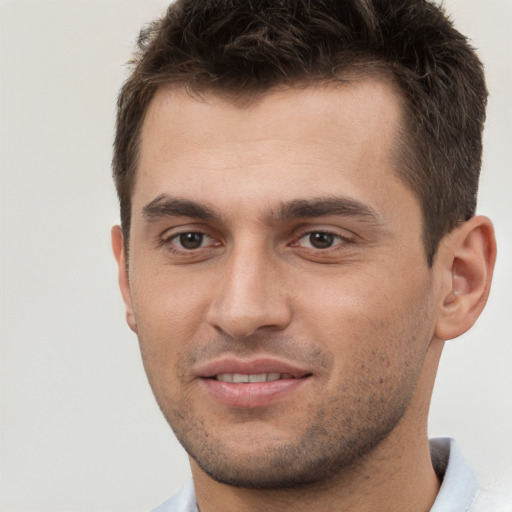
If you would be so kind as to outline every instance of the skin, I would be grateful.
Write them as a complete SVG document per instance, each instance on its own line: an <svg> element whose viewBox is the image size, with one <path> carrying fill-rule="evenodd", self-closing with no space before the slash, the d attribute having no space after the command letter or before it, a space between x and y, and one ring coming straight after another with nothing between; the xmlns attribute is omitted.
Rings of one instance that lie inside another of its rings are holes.
<svg viewBox="0 0 512 512"><path fill-rule="evenodd" d="M395 143L402 115L398 98L389 82L368 79L341 85L275 90L244 104L206 92L198 100L177 89L161 88L150 104L142 130L139 169L132 200L129 266L124 252L121 228L114 227L112 236L129 326L137 333L147 375L163 414L190 455L198 503L202 512L218 510L299 510L416 511L429 510L440 487L429 458L426 422L430 398L443 342L471 327L487 298L495 251L490 221L478 216L444 238L432 268L428 267L422 240L422 216L416 197L395 175ZM298 386L270 401L261 401L255 386L254 402L227 404L212 394L203 368L225 358L244 362L267 358L299 368L306 374ZM317 206L330 205L324 212Z"/></svg>

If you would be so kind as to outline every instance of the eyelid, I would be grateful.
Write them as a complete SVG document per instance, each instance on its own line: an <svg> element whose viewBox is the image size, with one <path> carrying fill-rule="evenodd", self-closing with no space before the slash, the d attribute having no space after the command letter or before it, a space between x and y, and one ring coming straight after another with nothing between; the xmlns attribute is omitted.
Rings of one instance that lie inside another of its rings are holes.
<svg viewBox="0 0 512 512"><path fill-rule="evenodd" d="M208 239L213 241L214 239L210 236L202 232L194 231L186 231L179 233L175 234L167 238L168 243L175 241L180 239L182 235L191 234L197 234L203 237L201 246L196 249L188 249L182 246L181 241L176 244L179 245L181 250L188 252L189 251L194 251L205 247L205 245L203 245ZM206 243L206 246L211 245Z"/></svg>
<svg viewBox="0 0 512 512"><path fill-rule="evenodd" d="M186 253L197 252L222 245L225 243L222 236L217 230L203 224L183 224L170 227L166 229L158 235L157 244L159 247L174 246L174 251ZM327 252L338 249L342 246L355 243L360 237L346 228L321 225L305 224L307 225L298 226L295 231L291 236L291 240L287 245L291 247L301 247L306 250ZM304 237L314 233L324 233L335 237L340 241L337 241L330 247L322 249L302 246L299 242ZM205 246L194 249L190 249L182 248L173 240L186 233L197 233L202 235L211 239L211 242Z"/></svg>
<svg viewBox="0 0 512 512"><path fill-rule="evenodd" d="M345 243L349 241L340 235L326 231L321 231L315 230L306 233L302 235L302 236L298 238L297 245L304 247L311 250L319 250L323 252L327 251ZM300 240L309 238L313 234L317 234L319 233L331 236L334 238L333 245L323 248L316 247L312 246L311 241L307 246L303 245L300 245Z"/></svg>
<svg viewBox="0 0 512 512"><path fill-rule="evenodd" d="M352 232L342 228L338 228L321 226L312 226L310 225L299 228L294 236L292 245L296 245L299 240L308 235L315 233L322 233L330 235L338 238L347 243L356 241L358 237Z"/></svg>
<svg viewBox="0 0 512 512"><path fill-rule="evenodd" d="M176 246L171 249L175 252L187 253L196 252L202 249L207 249L221 244L220 237L218 236L209 229L203 225L183 224L178 226L174 226L163 231L158 238L158 247L168 247L170 250L172 245ZM208 238L219 243L210 244L204 247L200 247L197 249L187 249L176 244L173 240L187 233L196 233Z"/></svg>

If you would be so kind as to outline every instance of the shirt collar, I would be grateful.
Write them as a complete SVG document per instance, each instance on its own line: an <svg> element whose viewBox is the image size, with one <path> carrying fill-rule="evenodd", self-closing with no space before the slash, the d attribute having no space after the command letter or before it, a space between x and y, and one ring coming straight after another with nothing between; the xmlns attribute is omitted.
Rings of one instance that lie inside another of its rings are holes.
<svg viewBox="0 0 512 512"><path fill-rule="evenodd" d="M469 465L463 456L455 441L449 438L440 438L430 440L430 446L432 461L436 472L442 480L441 486L439 492L430 512L465 512L469 511L478 493L480 485L478 477L476 473Z"/></svg>

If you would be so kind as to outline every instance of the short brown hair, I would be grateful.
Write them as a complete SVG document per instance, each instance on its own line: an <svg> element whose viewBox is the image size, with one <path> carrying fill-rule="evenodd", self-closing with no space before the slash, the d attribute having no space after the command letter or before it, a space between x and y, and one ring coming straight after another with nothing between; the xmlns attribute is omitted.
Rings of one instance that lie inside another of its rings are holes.
<svg viewBox="0 0 512 512"><path fill-rule="evenodd" d="M131 215L131 197L136 177L138 149L141 128L148 105L158 88L165 84L175 84L196 92L209 89L240 95L264 92L276 86L345 80L348 73L373 74L378 73L391 74L399 90L404 107L405 120L400 139L401 156L397 171L419 200L424 218L424 240L428 263L432 264L440 239L448 232L475 213L482 149L482 136L487 94L482 64L465 37L454 28L442 7L426 0L179 0L169 6L165 15L141 31L131 73L119 95L113 162L113 171L121 208L121 222L126 241L128 241Z"/></svg>

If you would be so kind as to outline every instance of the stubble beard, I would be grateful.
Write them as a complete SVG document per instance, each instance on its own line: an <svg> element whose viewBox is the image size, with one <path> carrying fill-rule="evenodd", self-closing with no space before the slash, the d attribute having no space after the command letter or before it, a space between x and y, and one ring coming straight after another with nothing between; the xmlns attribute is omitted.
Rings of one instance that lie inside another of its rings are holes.
<svg viewBox="0 0 512 512"><path fill-rule="evenodd" d="M325 408L319 408L297 439L285 439L249 450L238 451L224 439L221 432L212 430L190 405L165 416L179 441L190 456L204 472L217 482L247 489L269 490L301 488L331 481L345 474L353 473L375 449L395 428L405 413L410 402L413 389L401 387L391 403L373 395L369 403L363 404L355 398L356 407L347 407L346 400L341 399ZM251 447L251 436L249 432L246 442Z"/></svg>
<svg viewBox="0 0 512 512"><path fill-rule="evenodd" d="M381 349L358 354L350 365L344 367L345 374L338 390L316 388L317 402L304 405L308 409L284 412L289 424L284 425L284 430L270 428L268 440L256 435L257 443L252 442L253 432L257 433L258 425L272 425L272 416L276 417L271 404L265 419L265 411L238 411L228 418L217 419L217 426L209 422L208 414L201 410L191 394L175 388L174 397L170 386L157 379L150 379L157 402L180 443L202 471L218 482L236 487L265 490L290 489L321 484L329 485L365 466L375 450L397 427L408 410L419 380L428 346L427 309L420 309L412 321L377 344ZM388 353L385 347L392 340L401 340L402 358L396 361L396 348ZM291 341L273 340L268 346L285 353L284 347L289 346ZM312 367L332 368L327 354ZM176 368L192 368L194 359L177 361ZM320 357L313 346L304 361ZM221 426L225 420L228 427L225 432ZM216 343L208 343L205 347L215 347ZM240 424L240 431L233 427ZM278 426L283 427L282 419Z"/></svg>

